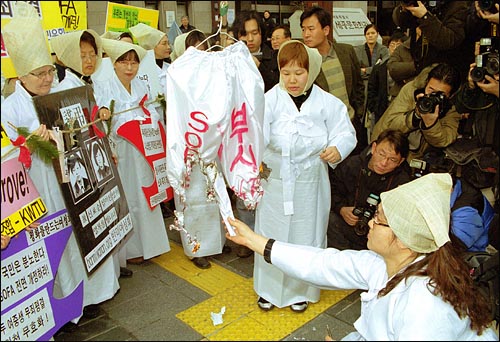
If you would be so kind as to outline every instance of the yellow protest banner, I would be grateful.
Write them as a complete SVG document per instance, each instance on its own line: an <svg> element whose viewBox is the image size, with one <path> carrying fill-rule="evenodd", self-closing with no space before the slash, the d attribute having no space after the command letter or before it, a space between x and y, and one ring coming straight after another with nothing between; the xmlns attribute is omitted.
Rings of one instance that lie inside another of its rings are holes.
<svg viewBox="0 0 500 342"><path fill-rule="evenodd" d="M109 31L128 32L128 28L134 26L139 23L142 23L150 26L154 28L158 28L159 12L160 11L127 5L108 2L105 30Z"/></svg>
<svg viewBox="0 0 500 342"><path fill-rule="evenodd" d="M42 21L42 26L45 31L47 40L70 31L83 30L87 28L87 1L29 1L37 10ZM5 46L2 37L1 44L1 68L5 78L17 77L16 73ZM2 3L2 13L1 25L2 29L6 25L11 21L13 13L13 5L16 1L6 1Z"/></svg>
<svg viewBox="0 0 500 342"><path fill-rule="evenodd" d="M2 149L11 145L11 142L9 138L3 125L2 123L1 128L1 147Z"/></svg>
<svg viewBox="0 0 500 342"><path fill-rule="evenodd" d="M20 209L1 221L1 234L11 236L11 237L15 235L31 224L35 222L45 215L48 211L42 199L38 198L30 203L24 206Z"/></svg>

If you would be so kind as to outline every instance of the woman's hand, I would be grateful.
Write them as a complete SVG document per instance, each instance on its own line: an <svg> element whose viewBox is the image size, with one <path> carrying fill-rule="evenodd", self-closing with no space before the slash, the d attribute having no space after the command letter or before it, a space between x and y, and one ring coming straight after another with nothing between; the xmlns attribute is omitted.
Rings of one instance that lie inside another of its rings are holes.
<svg viewBox="0 0 500 342"><path fill-rule="evenodd" d="M232 236L226 231L226 238L236 243L247 247L257 253L263 255L264 249L266 244L269 239L263 236L256 233L242 221L228 217L228 222L233 228L236 235Z"/></svg>
<svg viewBox="0 0 500 342"><path fill-rule="evenodd" d="M339 152L336 146L329 146L331 147L327 147L320 155L320 158L326 162L333 163L335 163L341 160L341 157Z"/></svg>
<svg viewBox="0 0 500 342"><path fill-rule="evenodd" d="M101 120L107 120L109 119L111 114L110 113L109 109L105 107L103 107L99 109L98 113Z"/></svg>
<svg viewBox="0 0 500 342"><path fill-rule="evenodd" d="M36 135L37 135L44 141L48 141L50 137L49 131L47 128L45 124L41 124L38 129L37 129L32 133Z"/></svg>
<svg viewBox="0 0 500 342"><path fill-rule="evenodd" d="M8 245L10 241L10 236L6 235L3 235L2 233L1 238L1 248L2 250L6 248Z"/></svg>

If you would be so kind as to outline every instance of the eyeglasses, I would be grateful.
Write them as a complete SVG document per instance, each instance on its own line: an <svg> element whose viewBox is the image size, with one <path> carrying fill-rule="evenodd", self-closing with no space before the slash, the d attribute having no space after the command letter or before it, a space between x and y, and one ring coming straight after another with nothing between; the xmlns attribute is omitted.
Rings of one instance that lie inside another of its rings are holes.
<svg viewBox="0 0 500 342"><path fill-rule="evenodd" d="M88 55L81 55L81 59L84 60L91 59L89 60L94 60L98 57L97 56L96 54L92 54Z"/></svg>
<svg viewBox="0 0 500 342"><path fill-rule="evenodd" d="M386 153L382 152L383 151L376 150L375 153L376 154L381 158L388 161L393 164L398 164L400 161L400 159L395 157L387 157Z"/></svg>
<svg viewBox="0 0 500 342"><path fill-rule="evenodd" d="M136 61L124 60L122 60L117 62L118 63L121 65L125 67L129 66L134 67L138 67L139 65L140 64Z"/></svg>
<svg viewBox="0 0 500 342"><path fill-rule="evenodd" d="M47 75L51 77L53 76L57 68L53 67L48 70L36 73L29 72L29 74L34 76L41 80L45 78Z"/></svg>
<svg viewBox="0 0 500 342"><path fill-rule="evenodd" d="M380 226L389 227L390 227L387 223L383 223L379 222L377 218L378 218L378 211L375 211L373 218L374 225L375 224Z"/></svg>
<svg viewBox="0 0 500 342"><path fill-rule="evenodd" d="M284 38L282 36L278 36L276 37L271 37L271 41L276 41Z"/></svg>

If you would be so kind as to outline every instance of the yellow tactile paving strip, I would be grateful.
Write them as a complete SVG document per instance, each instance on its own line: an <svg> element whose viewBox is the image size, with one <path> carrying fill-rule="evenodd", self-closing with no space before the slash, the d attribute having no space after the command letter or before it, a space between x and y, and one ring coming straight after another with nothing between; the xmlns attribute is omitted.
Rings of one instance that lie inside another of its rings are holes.
<svg viewBox="0 0 500 342"><path fill-rule="evenodd" d="M268 312L261 311L256 304L257 297L253 289L253 279L247 279L213 262L211 268L204 270L197 268L184 254L182 247L171 242L171 251L153 259L154 262L213 296L213 297L190 308L176 315L176 316L194 329L208 340L221 341L264 341L281 340L300 327L351 293L353 291L322 291L320 301L314 304L310 304L307 310L300 314L292 312L289 307L280 309L275 308ZM225 305L225 311L222 324L214 326L211 317L210 312L219 313Z"/></svg>

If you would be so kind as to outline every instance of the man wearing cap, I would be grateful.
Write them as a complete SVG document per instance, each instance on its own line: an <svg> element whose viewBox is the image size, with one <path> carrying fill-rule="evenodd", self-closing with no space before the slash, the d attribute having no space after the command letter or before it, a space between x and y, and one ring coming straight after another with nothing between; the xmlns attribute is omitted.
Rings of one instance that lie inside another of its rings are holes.
<svg viewBox="0 0 500 342"><path fill-rule="evenodd" d="M121 268L126 266L127 262L136 264L169 251L170 247L162 214L159 205L151 210L144 196L142 188L152 185L153 179L153 173L143 154L130 142L118 134L118 129L123 125L132 120L139 120L147 115L151 117L153 127L157 127L157 124L161 119L153 104L146 105L148 113L144 112L138 105L146 94L149 99L154 99L149 92L146 84L136 77L139 69L139 65L146 55L146 50L138 45L120 41L102 38L103 48L110 58L114 68L111 78L103 80L94 80L94 93L98 107L108 107L111 101L114 100L114 113L112 117L110 138L111 144L115 146L118 172L120 176L130 211L134 228L127 241L117 254Z"/></svg>
<svg viewBox="0 0 500 342"><path fill-rule="evenodd" d="M361 294L361 314L354 324L356 330L342 339L347 340L387 341L406 340L452 340L475 341L498 340L498 334L490 327L491 319L488 313L488 302L472 285L468 267L461 254L455 240L450 240L449 232L452 180L450 175L442 173L426 175L381 194L381 202L375 215L369 224L368 250L356 251L318 248L281 242L257 234L241 221L228 219L235 231L236 236L225 235L232 241L245 245L263 256L267 263L271 263L288 275L308 282L324 289L360 289L366 291ZM326 340L332 340L332 336L327 336ZM333 336L340 339L344 336Z"/></svg>

